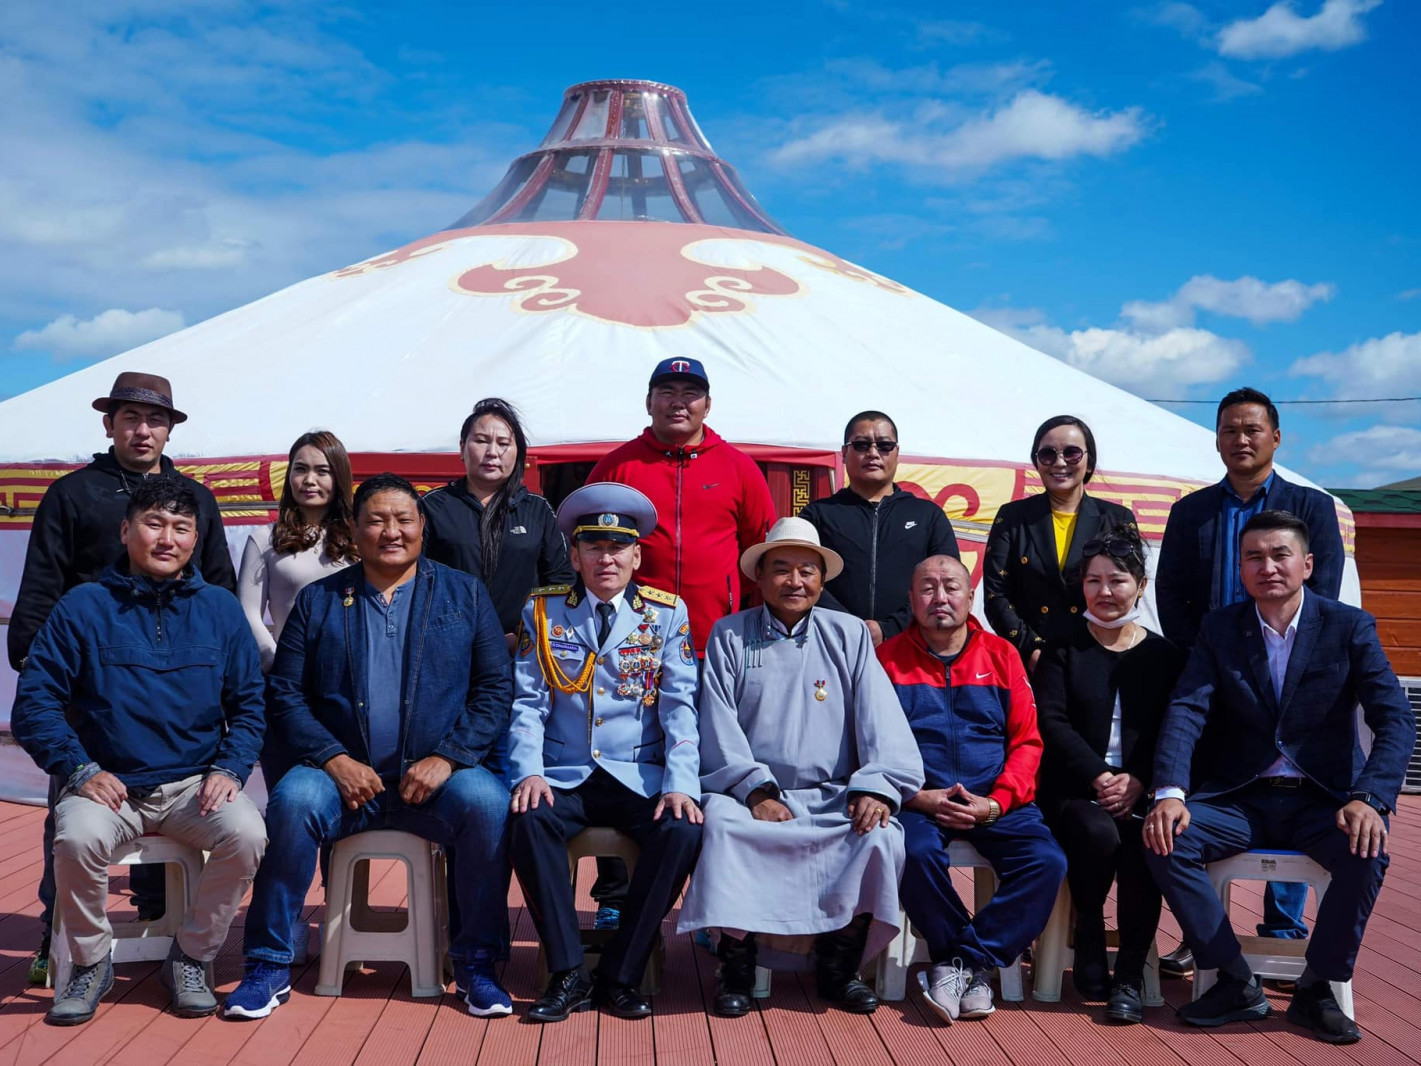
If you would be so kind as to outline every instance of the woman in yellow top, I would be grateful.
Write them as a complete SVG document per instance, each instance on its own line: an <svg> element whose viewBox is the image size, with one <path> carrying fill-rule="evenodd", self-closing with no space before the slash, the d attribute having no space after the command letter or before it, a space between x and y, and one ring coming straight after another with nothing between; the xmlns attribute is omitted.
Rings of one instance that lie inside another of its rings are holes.
<svg viewBox="0 0 1421 1066"><path fill-rule="evenodd" d="M1084 606L1079 587L1071 588L1063 576L1080 558L1082 545L1112 529L1136 528L1135 516L1127 507L1091 496L1085 490L1097 467L1096 440L1084 421L1072 415L1059 415L1046 420L1036 431L1030 455L1046 491L1004 504L999 510L986 545L982 582L985 595L985 613L994 630L1017 647L1029 671L1034 669L1044 648L1067 637Z"/></svg>

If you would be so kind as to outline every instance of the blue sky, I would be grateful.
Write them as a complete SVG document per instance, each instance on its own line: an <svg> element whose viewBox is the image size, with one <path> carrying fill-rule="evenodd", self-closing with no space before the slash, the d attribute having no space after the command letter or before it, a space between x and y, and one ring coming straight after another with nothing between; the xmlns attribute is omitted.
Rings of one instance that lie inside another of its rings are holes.
<svg viewBox="0 0 1421 1066"><path fill-rule="evenodd" d="M704 6L541 3L533 19L517 4L266 4L232 0L10 0L0 8L0 396L11 395L319 272L351 263L448 225L489 190L512 158L540 140L567 85L592 78L630 75L680 85L711 141L788 231L967 311L1055 356L1152 399L1206 399L1245 382L1292 400L1421 396L1421 216L1415 198L1421 159L1415 56L1421 13L1406 0L1122 4L1099 2L865 4L825 0ZM1421 403L1284 407L1284 461L1328 486L1369 486L1421 474ZM1211 407L1174 408L1208 424Z"/></svg>

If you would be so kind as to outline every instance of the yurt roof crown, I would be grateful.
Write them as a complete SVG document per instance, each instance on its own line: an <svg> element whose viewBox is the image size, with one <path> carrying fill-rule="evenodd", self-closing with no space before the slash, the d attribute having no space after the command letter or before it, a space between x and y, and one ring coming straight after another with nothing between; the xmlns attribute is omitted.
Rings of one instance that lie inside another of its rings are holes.
<svg viewBox="0 0 1421 1066"><path fill-rule="evenodd" d="M539 148L516 159L494 191L450 228L462 228L486 224L583 220L699 223L758 232L784 234L744 186L733 167L717 156L691 114L684 93L675 87L646 80L603 80L576 84L565 91L562 107Z"/></svg>

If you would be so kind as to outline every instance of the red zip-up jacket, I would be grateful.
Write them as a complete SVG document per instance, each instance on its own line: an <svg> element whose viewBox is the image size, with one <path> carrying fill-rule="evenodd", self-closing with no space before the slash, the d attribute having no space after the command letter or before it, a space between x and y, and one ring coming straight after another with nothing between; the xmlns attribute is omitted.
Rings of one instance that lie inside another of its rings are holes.
<svg viewBox="0 0 1421 1066"><path fill-rule="evenodd" d="M975 618L968 618L969 640L950 667L929 650L916 622L878 647L877 655L899 697L922 754L926 775L925 789L944 789L959 781L973 794L996 799L1004 813L1033 801L1043 748L1038 728L1035 699L1016 648L1006 640L983 630Z"/></svg>
<svg viewBox="0 0 1421 1066"><path fill-rule="evenodd" d="M588 482L617 482L636 488L651 500L659 514L656 531L642 538L642 561L636 581L680 596L687 601L692 640L701 657L713 622L739 609L741 582L738 559L745 548L763 541L776 516L768 484L754 460L705 426L703 442L691 448L662 444L648 426L640 436L606 454L589 475Z"/></svg>

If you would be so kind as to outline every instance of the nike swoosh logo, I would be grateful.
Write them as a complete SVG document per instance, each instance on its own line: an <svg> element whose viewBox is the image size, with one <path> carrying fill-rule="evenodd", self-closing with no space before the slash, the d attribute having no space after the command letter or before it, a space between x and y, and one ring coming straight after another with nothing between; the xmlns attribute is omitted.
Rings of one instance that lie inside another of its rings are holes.
<svg viewBox="0 0 1421 1066"><path fill-rule="evenodd" d="M915 520L911 520L905 524L904 529L906 530L914 528L917 524Z"/></svg>
<svg viewBox="0 0 1421 1066"><path fill-rule="evenodd" d="M718 486L720 483L704 483L702 487L704 490L708 490Z"/></svg>
<svg viewBox="0 0 1421 1066"><path fill-rule="evenodd" d="M991 676L989 671L986 673L976 673L976 679L983 679Z"/></svg>

